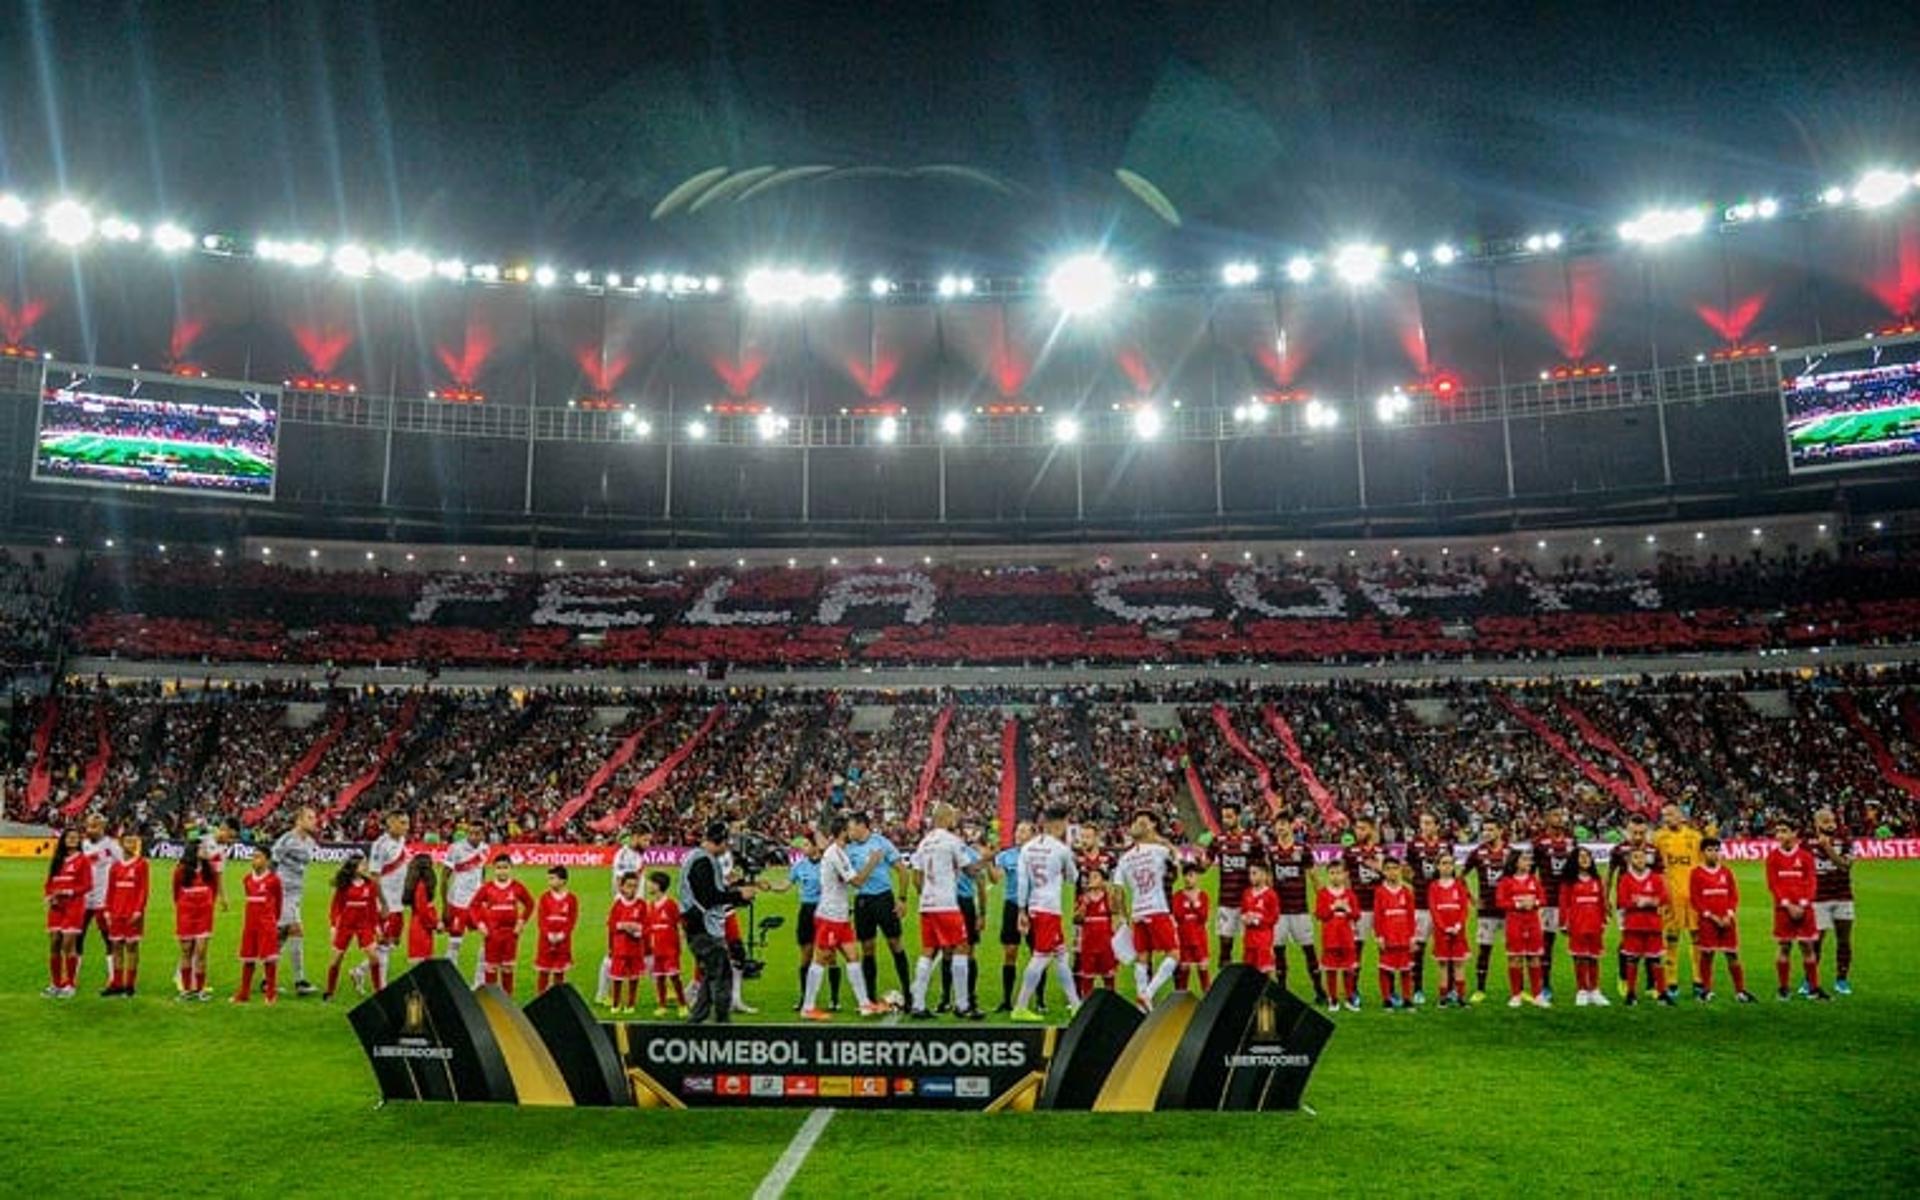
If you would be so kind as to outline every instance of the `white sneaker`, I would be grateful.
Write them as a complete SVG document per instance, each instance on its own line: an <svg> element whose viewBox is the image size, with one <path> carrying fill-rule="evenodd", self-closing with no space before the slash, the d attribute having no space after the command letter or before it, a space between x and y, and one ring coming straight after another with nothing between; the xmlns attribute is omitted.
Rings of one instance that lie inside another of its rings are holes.
<svg viewBox="0 0 1920 1200"><path fill-rule="evenodd" d="M1587 1007L1590 1003L1590 994L1585 990L1580 990L1576 992L1575 1007Z"/></svg>
<svg viewBox="0 0 1920 1200"><path fill-rule="evenodd" d="M759 1012L758 1008L747 1005L743 1000L735 999L732 1003L731 1008L731 1012L753 1015Z"/></svg>
<svg viewBox="0 0 1920 1200"><path fill-rule="evenodd" d="M1508 1005L1509 1008L1519 1008L1523 1006L1528 1002L1526 996L1517 994L1510 998Z"/></svg>
<svg viewBox="0 0 1920 1200"><path fill-rule="evenodd" d="M1545 1008L1551 1008L1553 1003L1551 998L1544 992L1538 994L1533 998L1533 1002L1536 1007Z"/></svg>
<svg viewBox="0 0 1920 1200"><path fill-rule="evenodd" d="M1604 1007L1608 1007L1611 1003L1603 992L1597 990L1592 993L1590 1002L1593 1006Z"/></svg>

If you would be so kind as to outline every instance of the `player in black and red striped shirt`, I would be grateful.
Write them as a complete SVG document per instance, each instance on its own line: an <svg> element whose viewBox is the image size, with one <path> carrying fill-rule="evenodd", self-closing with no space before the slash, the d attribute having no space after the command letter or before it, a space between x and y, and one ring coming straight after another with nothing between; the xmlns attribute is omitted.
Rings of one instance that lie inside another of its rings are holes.
<svg viewBox="0 0 1920 1200"><path fill-rule="evenodd" d="M1245 892L1250 885L1250 872L1253 865L1266 862L1266 846L1257 833L1242 826L1242 810L1237 802L1229 800L1220 805L1219 816L1222 828L1211 845L1211 856L1219 871L1218 892L1215 914L1218 960L1222 968L1232 962L1235 942L1242 930L1241 905Z"/></svg>
<svg viewBox="0 0 1920 1200"><path fill-rule="evenodd" d="M1364 954L1365 944L1374 938L1372 913L1376 888L1384 879L1385 848L1380 842L1377 828L1372 818L1360 817L1353 821L1354 842L1343 850L1342 862L1346 866L1349 882L1360 907L1355 929L1357 953Z"/></svg>
<svg viewBox="0 0 1920 1200"><path fill-rule="evenodd" d="M1825 935L1830 928L1835 941L1834 991L1841 995L1851 995L1849 976L1852 957L1852 935L1855 909L1851 880L1852 840L1847 831L1840 826L1832 809L1824 806L1815 811L1809 847L1814 859L1816 889L1814 907L1816 922L1821 939L1816 951L1823 955Z"/></svg>
<svg viewBox="0 0 1920 1200"><path fill-rule="evenodd" d="M1315 942L1315 933L1308 886L1315 859L1312 848L1297 840L1292 823L1283 820L1275 829L1274 840L1267 852L1267 861L1279 902L1280 917L1275 940L1275 954L1279 981L1285 986L1288 974L1286 948L1290 944L1300 948L1317 1003L1326 1004L1325 989Z"/></svg>
<svg viewBox="0 0 1920 1200"><path fill-rule="evenodd" d="M1577 844L1569 832L1569 816L1564 809L1555 809L1546 814L1544 829L1531 839L1535 873L1545 890L1545 906L1541 913L1543 932L1543 952L1541 960L1545 985L1542 993L1550 1000L1552 996L1553 956L1558 933L1561 927L1560 894L1562 887L1570 881Z"/></svg>
<svg viewBox="0 0 1920 1200"><path fill-rule="evenodd" d="M1497 892L1500 881L1507 872L1512 851L1501 825L1494 821L1486 821L1482 829L1483 840L1468 853L1466 866L1477 885L1477 931L1476 986L1469 1003L1479 1004L1484 1001L1493 948L1504 929L1504 911L1499 902Z"/></svg>

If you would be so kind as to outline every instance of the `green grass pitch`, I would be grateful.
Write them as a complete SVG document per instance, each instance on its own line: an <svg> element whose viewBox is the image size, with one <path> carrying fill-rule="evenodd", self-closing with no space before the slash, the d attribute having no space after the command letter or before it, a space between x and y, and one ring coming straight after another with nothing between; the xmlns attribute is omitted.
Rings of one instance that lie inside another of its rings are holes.
<svg viewBox="0 0 1920 1200"><path fill-rule="evenodd" d="M160 439L103 436L93 433L46 434L40 440L40 453L44 461L65 461L80 465L137 468L157 460L166 462L175 470L243 478L263 478L272 474L272 463L246 449Z"/></svg>
<svg viewBox="0 0 1920 1200"><path fill-rule="evenodd" d="M1766 912L1757 867L1739 868L1748 897L1743 924L1757 1006L1718 1004L1575 1010L1565 958L1555 969L1563 1001L1551 1012L1504 1008L1345 1015L1306 1095L1314 1114L1027 1114L837 1113L791 1185L791 1196L995 1196L1269 1195L1304 1186L1323 1194L1554 1194L1913 1195L1920 1182L1914 1139L1920 1108L1920 865L1860 863L1855 995L1826 1005L1775 1002ZM0 1110L7 1122L0 1194L356 1194L748 1196L782 1154L804 1113L525 1110L485 1106L374 1105L375 1083L344 1017L351 997L236 1009L223 1001L236 979L237 911L221 916L210 960L220 1003L180 1004L171 1000L171 911L157 894L138 1000L97 1000L105 963L90 951L75 1001L46 1001L40 862L0 862ZM609 889L604 871L574 872L583 907L575 980L591 988ZM786 1019L797 992L790 929L778 932L767 978L748 991L768 1019ZM309 887L309 929L322 927L326 888ZM998 971L989 965L984 997L998 1000ZM316 936L308 970L318 975L326 960ZM522 962L519 998L530 996L530 961ZM791 912L792 897L774 897L767 911Z"/></svg>
<svg viewBox="0 0 1920 1200"><path fill-rule="evenodd" d="M1791 429L1790 439L1793 446L1805 448L1840 448L1860 444L1920 436L1920 402L1866 413L1836 414L1820 417Z"/></svg>

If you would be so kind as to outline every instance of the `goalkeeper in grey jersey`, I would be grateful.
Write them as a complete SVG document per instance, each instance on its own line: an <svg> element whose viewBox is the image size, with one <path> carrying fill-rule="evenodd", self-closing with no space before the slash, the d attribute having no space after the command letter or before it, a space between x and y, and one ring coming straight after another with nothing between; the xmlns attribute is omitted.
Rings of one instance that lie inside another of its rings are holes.
<svg viewBox="0 0 1920 1200"><path fill-rule="evenodd" d="M306 874L318 848L315 832L318 826L317 814L312 807L302 807L296 813L293 827L279 837L271 847L271 858L282 889L282 904L278 922L279 941L293 977L295 994L302 996L314 994L317 990L306 978L304 970L304 932L302 920L302 906Z"/></svg>

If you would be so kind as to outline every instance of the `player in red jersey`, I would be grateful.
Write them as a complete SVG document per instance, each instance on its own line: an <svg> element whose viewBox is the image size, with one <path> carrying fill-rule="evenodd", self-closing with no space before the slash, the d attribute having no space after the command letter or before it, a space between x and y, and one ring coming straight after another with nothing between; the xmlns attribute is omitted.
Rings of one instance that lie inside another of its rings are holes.
<svg viewBox="0 0 1920 1200"><path fill-rule="evenodd" d="M1237 801L1227 800L1220 805L1218 811L1221 829L1210 847L1212 859L1219 871L1218 900L1215 912L1215 930L1217 937L1218 961L1223 966L1232 962L1235 940L1242 932L1241 908L1245 891L1250 884L1250 869L1256 863L1265 861L1265 848L1258 834L1242 825L1242 807Z"/></svg>
<svg viewBox="0 0 1920 1200"><path fill-rule="evenodd" d="M629 871L620 875L615 896L607 916L610 995L610 1011L616 1015L633 1012L637 1007L640 979L647 971L648 926L647 903L640 895L640 880L637 872Z"/></svg>
<svg viewBox="0 0 1920 1200"><path fill-rule="evenodd" d="M1314 919L1309 901L1308 884L1315 865L1314 853L1311 847L1297 840L1295 831L1290 821L1277 825L1273 844L1268 848L1267 859L1280 905L1280 917L1276 932L1276 965L1279 980L1284 987L1288 981L1287 945L1299 947L1317 1004L1327 1004L1315 941Z"/></svg>
<svg viewBox="0 0 1920 1200"><path fill-rule="evenodd" d="M1777 945L1776 968L1779 1000L1790 999L1791 952L1796 943L1800 949L1808 995L1820 1001L1831 999L1819 984L1819 932L1813 908L1817 891L1816 864L1812 853L1798 843L1797 830L1783 821L1776 828L1777 845L1766 858L1766 879L1774 904L1774 939Z"/></svg>
<svg viewBox="0 0 1920 1200"><path fill-rule="evenodd" d="M682 1017L689 1015L681 975L681 910L677 901L669 892L671 880L667 873L654 870L647 879L647 909L648 949L657 1003L653 1014L658 1017L667 1015L667 994L671 987L675 1012Z"/></svg>
<svg viewBox="0 0 1920 1200"><path fill-rule="evenodd" d="M435 903L437 886L435 863L430 855L422 853L411 858L403 884L407 910L406 955L411 965L434 957L436 936L440 923Z"/></svg>
<svg viewBox="0 0 1920 1200"><path fill-rule="evenodd" d="M140 945L144 935L144 921L150 895L150 866L144 855L142 837L131 830L120 837L122 855L109 869L106 917L112 968L109 986L101 995L130 997L135 994Z"/></svg>
<svg viewBox="0 0 1920 1200"><path fill-rule="evenodd" d="M209 946L213 930L215 902L219 885L218 872L212 861L203 855L202 842L190 837L186 843L184 855L173 876L172 890L175 906L176 936L180 945L180 992L176 998L183 1000L210 1000L212 995L207 989L207 965Z"/></svg>
<svg viewBox="0 0 1920 1200"><path fill-rule="evenodd" d="M1080 884L1077 888L1073 918L1076 929L1076 987L1083 998L1097 980L1109 990L1114 990L1118 963L1114 947L1113 894L1100 861L1094 858L1086 862Z"/></svg>
<svg viewBox="0 0 1920 1200"><path fill-rule="evenodd" d="M1504 916L1497 894L1498 885L1507 870L1511 849L1498 822L1486 821L1482 828L1482 841L1469 851L1465 865L1477 884L1477 909L1475 987L1469 1002L1476 1004L1483 1002L1494 946L1501 936Z"/></svg>
<svg viewBox="0 0 1920 1200"><path fill-rule="evenodd" d="M1348 885L1345 863L1335 862L1328 869L1328 884L1316 894L1315 909L1321 930L1320 962L1324 975L1329 1011L1335 1011L1344 1002L1349 1011L1360 1011L1361 1005L1357 992L1358 958L1356 928L1360 912L1358 897Z"/></svg>
<svg viewBox="0 0 1920 1200"><path fill-rule="evenodd" d="M1462 1007L1466 1004L1465 971L1469 942L1467 925L1473 906L1472 897L1464 882L1458 876L1455 862L1450 852L1436 860L1436 876L1429 885L1427 894L1428 912L1431 919L1431 949L1442 976L1440 1006Z"/></svg>
<svg viewBox="0 0 1920 1200"><path fill-rule="evenodd" d="M1667 990L1664 966L1666 910L1670 907L1665 874L1649 869L1649 847L1635 846L1630 849L1625 870L1615 881L1615 903L1621 914L1624 998L1626 1005L1638 1004L1638 974L1641 967L1646 967L1655 994L1661 1003L1672 1007L1674 1000Z"/></svg>
<svg viewBox="0 0 1920 1200"><path fill-rule="evenodd" d="M1275 949L1275 938L1280 916L1278 895L1271 885L1271 872L1265 862L1255 862L1250 869L1250 885L1242 897L1242 920L1244 931L1244 962L1273 980L1278 980Z"/></svg>
<svg viewBox="0 0 1920 1200"><path fill-rule="evenodd" d="M1388 857L1383 860L1383 878L1375 893L1372 913L1374 930L1378 943L1378 971L1383 1004L1389 1011L1410 1011L1413 1004L1412 953L1417 930L1415 893L1404 881L1405 868L1397 858Z"/></svg>
<svg viewBox="0 0 1920 1200"><path fill-rule="evenodd" d="M1190 976L1196 977L1199 989L1203 993L1210 987L1211 979L1208 939L1208 923L1212 900L1200 886L1202 869L1197 863L1189 863L1182 868L1183 886L1170 898L1179 947L1174 983L1175 991L1187 991Z"/></svg>
<svg viewBox="0 0 1920 1200"><path fill-rule="evenodd" d="M1539 994L1551 999L1553 992L1553 961L1556 942L1563 925L1564 916L1560 904L1562 887L1572 874L1572 863L1577 844L1570 832L1570 817L1564 809L1553 809L1546 814L1544 830L1532 839L1535 873L1546 893L1541 915L1543 935L1542 964L1544 984Z"/></svg>
<svg viewBox="0 0 1920 1200"><path fill-rule="evenodd" d="M1432 812L1421 812L1418 821L1418 834L1405 847L1406 875L1414 894L1416 909L1416 928L1412 954L1413 1001L1417 1005L1424 1004L1425 959L1432 927L1428 890L1438 875L1439 859L1452 857L1453 847L1440 836L1439 822Z"/></svg>
<svg viewBox="0 0 1920 1200"><path fill-rule="evenodd" d="M379 932L379 893L367 871L365 858L358 851L350 853L342 863L333 880L333 895L329 908L332 953L322 1001L330 1001L336 992L341 967L350 946L357 943L362 953L363 963L369 967L375 991L381 986L374 950Z"/></svg>
<svg viewBox="0 0 1920 1200"><path fill-rule="evenodd" d="M547 890L541 894L536 905L538 933L535 957L536 979L536 994L542 993L550 987L564 982L566 973L572 967L572 936L578 920L579 898L568 890L569 876L566 866L556 864L547 871Z"/></svg>
<svg viewBox="0 0 1920 1200"><path fill-rule="evenodd" d="M1854 896L1851 882L1852 842L1848 832L1840 826L1832 808L1822 807L1815 811L1810 849L1815 863L1816 894L1814 907L1817 927L1821 933L1820 952L1824 954L1825 933L1831 929L1835 939L1834 990L1839 995L1851 995L1850 972L1853 953L1852 935L1855 916Z"/></svg>
<svg viewBox="0 0 1920 1200"><path fill-rule="evenodd" d="M1374 892L1383 878L1385 850L1380 840L1377 827L1370 818L1360 817L1353 822L1354 842L1342 850L1342 861L1347 870L1349 882L1359 905L1359 913L1356 922L1356 941L1361 953L1366 943L1375 938L1372 915Z"/></svg>
<svg viewBox="0 0 1920 1200"><path fill-rule="evenodd" d="M1541 961L1544 951L1544 933L1542 917L1546 895L1545 887L1534 871L1534 858L1530 848L1515 853L1512 869L1500 881L1496 889L1496 896L1503 915L1510 990L1509 1007L1519 1007L1530 1002L1540 1007L1549 1007L1552 999L1544 994L1544 972Z"/></svg>
<svg viewBox="0 0 1920 1200"><path fill-rule="evenodd" d="M1571 877L1562 883L1560 894L1561 921L1567 936L1576 979L1576 1006L1610 1006L1600 987L1600 964L1609 909L1606 886L1599 876L1598 865L1591 851L1577 846L1573 857Z"/></svg>
<svg viewBox="0 0 1920 1200"><path fill-rule="evenodd" d="M508 852L495 855L491 865L491 878L479 889L471 906L475 921L485 932L483 948L484 982L497 984L511 996L519 947L519 934L535 910L535 901L528 889L512 875L513 859Z"/></svg>
<svg viewBox="0 0 1920 1200"><path fill-rule="evenodd" d="M49 964L50 982L43 995L53 998L71 998L74 994L79 961L78 946L86 921L86 902L91 886L91 863L82 848L82 835L78 828L70 828L63 833L55 846L43 890L47 912L46 927L49 937Z"/></svg>
<svg viewBox="0 0 1920 1200"><path fill-rule="evenodd" d="M241 979L237 992L229 999L232 1004L244 1004L250 1002L255 970L259 968L264 972L263 997L267 1005L276 1004L278 996L279 922L283 897L282 882L274 872L270 848L266 843L256 843L252 849L251 869L243 879L244 913L239 957L242 965Z"/></svg>
<svg viewBox="0 0 1920 1200"><path fill-rule="evenodd" d="M1755 1000L1746 987L1743 965L1740 960L1737 918L1740 892L1732 871L1720 861L1721 841L1716 837L1707 835L1699 844L1704 863L1691 868L1689 893L1698 921L1695 939L1696 958L1695 977L1703 985L1698 997L1702 1003L1713 1001L1713 954L1718 951L1725 957L1738 1003L1751 1003Z"/></svg>

